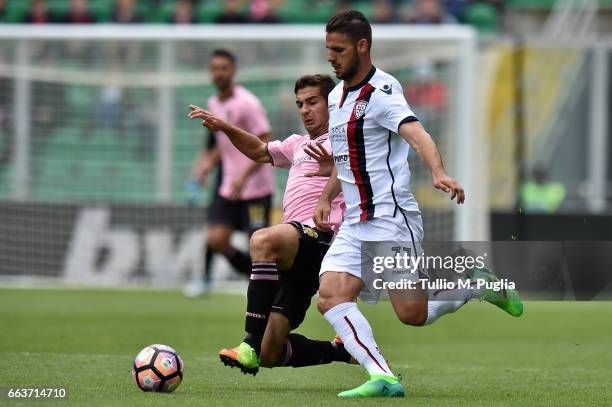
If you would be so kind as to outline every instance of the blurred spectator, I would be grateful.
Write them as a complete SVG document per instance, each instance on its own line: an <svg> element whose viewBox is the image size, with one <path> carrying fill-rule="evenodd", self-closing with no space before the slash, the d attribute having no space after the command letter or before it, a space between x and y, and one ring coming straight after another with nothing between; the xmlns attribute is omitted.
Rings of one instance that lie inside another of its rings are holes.
<svg viewBox="0 0 612 407"><path fill-rule="evenodd" d="M485 4L490 5L495 8L498 13L503 13L505 4L504 0L465 0L465 1L468 5L475 4Z"/></svg>
<svg viewBox="0 0 612 407"><path fill-rule="evenodd" d="M464 13L465 12L466 0L444 0L443 5L446 11L450 14L458 21L463 21Z"/></svg>
<svg viewBox="0 0 612 407"><path fill-rule="evenodd" d="M393 8L390 0L374 0L372 22L381 24L388 23L393 23L397 21L396 15Z"/></svg>
<svg viewBox="0 0 612 407"><path fill-rule="evenodd" d="M94 16L90 13L87 0L70 0L70 5L69 10L62 20L63 23L76 24L87 24L95 22Z"/></svg>
<svg viewBox="0 0 612 407"><path fill-rule="evenodd" d="M446 12L440 0L416 0L414 4L414 9L408 20L410 24L443 24L456 23L457 21L454 17Z"/></svg>
<svg viewBox="0 0 612 407"><path fill-rule="evenodd" d="M532 172L532 180L524 183L521 188L521 199L524 211L532 213L553 213L557 211L562 204L566 194L565 187L560 182L552 182L548 180L548 174L543 165L536 165Z"/></svg>
<svg viewBox="0 0 612 407"><path fill-rule="evenodd" d="M172 17L171 22L175 24L192 24L196 22L194 11L194 4L193 0L178 0L175 6L174 13Z"/></svg>
<svg viewBox="0 0 612 407"><path fill-rule="evenodd" d="M434 65L429 62L423 62L415 69L415 75L404 88L405 97L408 102L416 111L419 118L426 126L432 134L442 134L441 124L446 120L440 120L445 113L448 102L448 90L446 85L438 76Z"/></svg>
<svg viewBox="0 0 612 407"><path fill-rule="evenodd" d="M241 0L226 0L224 10L222 14L218 16L215 20L216 23L244 23L248 21L246 17L240 12L241 4Z"/></svg>
<svg viewBox="0 0 612 407"><path fill-rule="evenodd" d="M336 14L352 9L351 1L347 0L337 0L335 3L335 9L334 14Z"/></svg>
<svg viewBox="0 0 612 407"><path fill-rule="evenodd" d="M136 0L117 0L116 5L115 12L112 18L112 22L117 23L130 24L139 23L143 23L143 18L137 13L136 8Z"/></svg>
<svg viewBox="0 0 612 407"><path fill-rule="evenodd" d="M500 0L468 0L462 17L462 21L475 27L482 32L496 32L502 24L502 17L504 10L504 3Z"/></svg>
<svg viewBox="0 0 612 407"><path fill-rule="evenodd" d="M38 24L42 24L54 22L52 16L48 9L47 4L47 0L32 0L31 8L27 15L25 16L24 21L25 23Z"/></svg>
<svg viewBox="0 0 612 407"><path fill-rule="evenodd" d="M280 22L280 18L276 15L275 10L270 1L266 0L251 0L249 10L249 21L253 23L276 23Z"/></svg>
<svg viewBox="0 0 612 407"><path fill-rule="evenodd" d="M0 0L0 22L7 22L7 21L6 0Z"/></svg>
<svg viewBox="0 0 612 407"><path fill-rule="evenodd" d="M113 130L118 134L119 125L121 124L121 115L122 111L121 106L123 95L123 89L120 84L120 80L122 72L119 65L114 63L106 77L104 86L98 89L93 104L93 116L95 128L108 128Z"/></svg>

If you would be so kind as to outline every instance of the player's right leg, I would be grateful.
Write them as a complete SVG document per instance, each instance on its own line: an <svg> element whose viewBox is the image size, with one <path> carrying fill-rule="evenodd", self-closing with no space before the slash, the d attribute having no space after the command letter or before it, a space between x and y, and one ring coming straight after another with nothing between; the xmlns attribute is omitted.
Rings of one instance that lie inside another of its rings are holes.
<svg viewBox="0 0 612 407"><path fill-rule="evenodd" d="M222 349L219 354L223 363L235 366L239 366L243 372L256 373L258 369L258 359L261 349L261 344L266 328L270 311L280 285L280 278L279 269L284 270L291 267L299 248L300 235L294 226L287 224L280 224L258 230L252 235L250 243L250 251L252 258L252 268L247 293L247 307L245 321L245 328L246 336L241 344L234 348ZM231 357L238 360L238 364L230 361Z"/></svg>
<svg viewBox="0 0 612 407"><path fill-rule="evenodd" d="M250 259L249 254L238 249L231 244L231 237L233 232L237 230L243 230L249 232L243 226L243 221L245 209L241 201L232 201L217 195L210 206L208 213L208 222L207 245L214 253L218 253L224 256L237 272L248 275L250 271Z"/></svg>
<svg viewBox="0 0 612 407"><path fill-rule="evenodd" d="M280 224L256 231L251 238L250 245L253 266L247 292L247 309L245 321L245 330L247 335L244 341L254 348L259 355L262 340L268 321L268 316L280 285L280 277L279 270L286 270L291 267L299 248L300 233L290 224Z"/></svg>
<svg viewBox="0 0 612 407"><path fill-rule="evenodd" d="M185 295L194 298L209 292L211 288L212 276L212 271L211 266L213 254L217 253L224 254L231 250L230 241L231 236L234 230L231 226L219 223L220 224L209 224L206 233L205 263L203 273L203 280L194 283L185 289Z"/></svg>
<svg viewBox="0 0 612 407"><path fill-rule="evenodd" d="M375 340L371 326L358 308L355 301L364 287L361 273L362 241L379 238L383 240L384 231L378 230L366 222L353 224L343 224L321 265L318 308L342 340L346 349L369 373L371 380L356 388L340 393L339 397L400 397L404 395L403 388L387 364Z"/></svg>
<svg viewBox="0 0 612 407"><path fill-rule="evenodd" d="M370 380L353 389L341 392L337 396L344 397L404 397L403 387L391 371L384 358L374 338L372 328L359 309L355 301L361 290L363 283L361 279L347 272L339 272L327 271L320 275L321 280L319 294L318 309L332 326L342 341L346 349L368 372Z"/></svg>

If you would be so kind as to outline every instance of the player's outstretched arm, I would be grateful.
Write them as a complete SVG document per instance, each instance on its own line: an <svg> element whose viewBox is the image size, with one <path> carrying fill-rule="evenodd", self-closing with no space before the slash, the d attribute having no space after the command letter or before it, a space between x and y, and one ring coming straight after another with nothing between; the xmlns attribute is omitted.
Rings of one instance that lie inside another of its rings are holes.
<svg viewBox="0 0 612 407"><path fill-rule="evenodd" d="M221 119L212 113L195 105L190 105L191 110L187 116L191 119L202 119L202 125L215 132L220 131L224 132L237 149L251 159L259 163L270 163L271 161L266 146L266 141L231 124Z"/></svg>
<svg viewBox="0 0 612 407"><path fill-rule="evenodd" d="M463 189L458 182L447 174L443 164L442 158L432 138L418 121L405 123L399 127L399 134L407 141L429 168L432 175L432 180L434 187L447 193L451 193L451 200L456 198L457 203L460 204L465 201L465 194Z"/></svg>
<svg viewBox="0 0 612 407"><path fill-rule="evenodd" d="M314 222L317 227L322 230L331 230L331 224L329 220L331 212L331 202L338 196L341 191L341 184L337 177L337 169L333 167L330 177L324 189L314 212L313 219Z"/></svg>

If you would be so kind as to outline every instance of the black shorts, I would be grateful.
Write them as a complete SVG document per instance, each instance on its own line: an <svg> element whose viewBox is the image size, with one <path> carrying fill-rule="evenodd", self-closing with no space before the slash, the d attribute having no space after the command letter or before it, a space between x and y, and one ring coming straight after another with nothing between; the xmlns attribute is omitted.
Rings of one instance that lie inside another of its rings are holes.
<svg viewBox="0 0 612 407"><path fill-rule="evenodd" d="M235 230L239 230L251 234L258 229L268 227L270 222L270 218L272 195L249 200L231 201L217 194L208 209L208 225L224 225L230 227Z"/></svg>
<svg viewBox="0 0 612 407"><path fill-rule="evenodd" d="M300 233L299 247L292 268L280 274L280 286L273 303L271 311L280 313L287 317L292 329L296 329L303 321L310 304L312 296L319 290L319 274L321 263L331 244L333 237L333 231L320 231L292 220L289 224L296 228Z"/></svg>

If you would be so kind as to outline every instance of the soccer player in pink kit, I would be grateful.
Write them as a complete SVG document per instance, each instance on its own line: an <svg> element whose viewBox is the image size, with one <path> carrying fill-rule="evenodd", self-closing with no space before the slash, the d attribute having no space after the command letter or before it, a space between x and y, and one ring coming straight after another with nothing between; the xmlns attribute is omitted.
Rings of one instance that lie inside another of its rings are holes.
<svg viewBox="0 0 612 407"><path fill-rule="evenodd" d="M223 131L216 131L210 136L215 138L216 147L200 155L195 165L194 176L204 185L210 171L220 162L221 181L209 210L208 219L207 249L204 272L204 288L208 288L211 278L210 264L213 252L223 254L237 271L248 275L251 269L249 256L231 245L230 240L232 233L236 230L243 230L251 235L255 230L269 226L271 198L275 188L274 180L271 168L249 160L234 146ZM270 139L270 126L264 109L257 97L233 80L237 69L234 55L227 50L219 49L212 52L209 64L210 73L218 92L208 100L208 108L219 117L241 128L245 129L265 142ZM192 290L194 295L199 290Z"/></svg>
<svg viewBox="0 0 612 407"><path fill-rule="evenodd" d="M223 131L237 148L254 161L290 169L284 196L284 223L255 231L251 239L250 250L253 266L249 283L245 327L247 336L237 348L221 350L220 357L225 364L239 367L244 373L256 374L259 367L288 366L299 367L341 361L350 363L350 357L341 342L317 341L289 331L297 328L303 320L313 295L317 292L319 283L318 274L321 262L342 220L344 204L342 196L338 196L331 202L329 224L331 230L324 231L314 228L313 216L316 205L329 178L319 174L331 172L333 165L329 151L327 96L336 84L328 75L307 75L297 80L295 85L296 103L308 135L292 135L285 140L267 143L211 113L192 105L189 117L203 119L203 125L214 131Z"/></svg>

